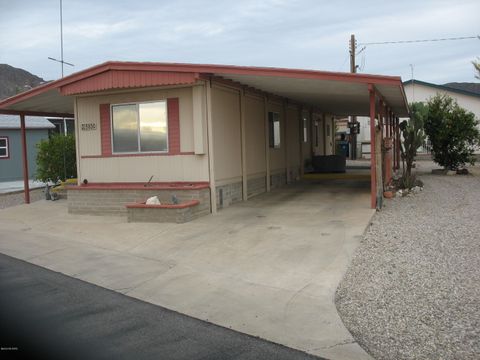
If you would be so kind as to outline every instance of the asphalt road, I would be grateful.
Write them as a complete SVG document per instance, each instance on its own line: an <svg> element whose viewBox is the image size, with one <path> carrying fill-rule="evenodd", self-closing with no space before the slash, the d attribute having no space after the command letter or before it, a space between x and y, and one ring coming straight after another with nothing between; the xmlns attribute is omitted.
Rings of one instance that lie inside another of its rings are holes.
<svg viewBox="0 0 480 360"><path fill-rule="evenodd" d="M239 360L254 359L319 359L308 354L180 314L43 268L0 254L0 359L189 359L235 359Z"/></svg>

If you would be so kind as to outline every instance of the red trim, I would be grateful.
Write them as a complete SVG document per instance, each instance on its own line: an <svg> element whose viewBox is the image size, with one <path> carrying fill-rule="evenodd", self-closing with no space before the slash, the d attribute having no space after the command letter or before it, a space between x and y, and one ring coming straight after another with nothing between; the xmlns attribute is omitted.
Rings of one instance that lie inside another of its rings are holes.
<svg viewBox="0 0 480 360"><path fill-rule="evenodd" d="M376 210L376 196L377 198L376 189L377 184L376 175L376 162L375 155L376 151L375 140L375 126L376 104L376 94L375 87L371 84L369 84L369 89L370 111L370 135L371 139L370 143L371 181L371 208Z"/></svg>
<svg viewBox="0 0 480 360"><path fill-rule="evenodd" d="M102 157L107 157L112 155L111 130L110 108L110 104L100 104L99 109L100 107L100 119L101 141L101 149Z"/></svg>
<svg viewBox="0 0 480 360"><path fill-rule="evenodd" d="M181 152L177 154L167 153L142 153L126 154L122 154L100 155L89 155L81 156L81 159L102 158L112 158L133 157L139 157L160 156L176 156L195 155L195 153L193 152Z"/></svg>
<svg viewBox="0 0 480 360"><path fill-rule="evenodd" d="M146 186L145 187L146 183L133 182L129 183L121 182L116 183L92 183L77 185L68 186L68 190L192 190L205 189L209 188L209 182L153 182Z"/></svg>
<svg viewBox="0 0 480 360"><path fill-rule="evenodd" d="M5 139L6 141L6 145L7 155L5 156L1 156L0 154L0 160L5 160L10 159L10 154L9 137L7 136L0 136L0 140Z"/></svg>
<svg viewBox="0 0 480 360"><path fill-rule="evenodd" d="M109 70L104 72L60 87L60 91L62 95L71 95L94 92L112 89L117 89L143 87L191 84L195 83L197 78L195 73L165 72L155 72L132 70L127 71L121 70Z"/></svg>
<svg viewBox="0 0 480 360"><path fill-rule="evenodd" d="M22 114L28 116L34 116L51 117L72 118L74 118L74 114L68 113L43 112L35 111L27 111L0 109L0 114L2 114L21 115Z"/></svg>
<svg viewBox="0 0 480 360"><path fill-rule="evenodd" d="M179 98L168 98L167 101L168 123L168 137L169 155L176 155L180 154L180 135L179 112Z"/></svg>
<svg viewBox="0 0 480 360"><path fill-rule="evenodd" d="M200 203L199 200L192 200L179 204L146 204L145 202L141 203L133 203L125 204L126 208L143 208L164 209L182 209L192 207L197 205Z"/></svg>

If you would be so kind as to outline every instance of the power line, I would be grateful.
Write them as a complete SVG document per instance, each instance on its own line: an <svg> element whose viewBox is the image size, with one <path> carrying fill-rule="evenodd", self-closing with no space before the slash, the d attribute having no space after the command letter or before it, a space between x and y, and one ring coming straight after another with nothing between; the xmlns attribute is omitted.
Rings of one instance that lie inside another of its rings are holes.
<svg viewBox="0 0 480 360"><path fill-rule="evenodd" d="M446 38L426 39L412 40L390 41L378 42L362 43L357 44L359 45L376 45L393 44L414 43L428 42L449 41L461 40L472 39L479 39L480 41L480 34L475 36L456 37Z"/></svg>

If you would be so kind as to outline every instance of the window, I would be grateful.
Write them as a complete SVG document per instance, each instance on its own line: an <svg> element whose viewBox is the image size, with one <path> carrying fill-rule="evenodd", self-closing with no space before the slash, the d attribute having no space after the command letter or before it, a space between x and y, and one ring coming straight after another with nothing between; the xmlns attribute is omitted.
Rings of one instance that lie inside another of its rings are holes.
<svg viewBox="0 0 480 360"><path fill-rule="evenodd" d="M271 148L280 148L281 141L280 120L279 113L273 112L268 112L269 126L269 144Z"/></svg>
<svg viewBox="0 0 480 360"><path fill-rule="evenodd" d="M0 137L0 159L5 158L9 158L9 148L8 137Z"/></svg>
<svg viewBox="0 0 480 360"><path fill-rule="evenodd" d="M49 135L58 134L75 134L75 130L74 119L66 118L47 118L48 121L52 123L55 127L54 129L50 129L49 131Z"/></svg>
<svg viewBox="0 0 480 360"><path fill-rule="evenodd" d="M303 141L305 144L308 140L308 121L306 117L304 117L303 120Z"/></svg>
<svg viewBox="0 0 480 360"><path fill-rule="evenodd" d="M112 135L113 153L119 153L154 152L164 152L168 151L167 101L157 101L145 103L112 105Z"/></svg>

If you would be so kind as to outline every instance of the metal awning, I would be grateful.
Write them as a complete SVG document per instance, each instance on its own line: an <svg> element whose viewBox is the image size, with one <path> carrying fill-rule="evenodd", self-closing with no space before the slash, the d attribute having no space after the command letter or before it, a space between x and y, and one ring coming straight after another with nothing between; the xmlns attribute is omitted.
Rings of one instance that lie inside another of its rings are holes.
<svg viewBox="0 0 480 360"><path fill-rule="evenodd" d="M386 104L397 116L408 116L409 110L402 82L400 77L359 74L293 69L215 65L178 64L174 63L120 62L108 62L76 73L56 81L51 82L4 100L0 102L0 111L14 113L23 112L28 115L42 114L50 116L66 116L74 113L73 104L75 95L119 89L148 87L194 83L196 80L213 76L233 81L243 86L289 99L304 105L314 107L320 111L336 115L346 115L369 116L369 86L373 86Z"/></svg>

